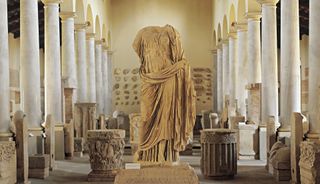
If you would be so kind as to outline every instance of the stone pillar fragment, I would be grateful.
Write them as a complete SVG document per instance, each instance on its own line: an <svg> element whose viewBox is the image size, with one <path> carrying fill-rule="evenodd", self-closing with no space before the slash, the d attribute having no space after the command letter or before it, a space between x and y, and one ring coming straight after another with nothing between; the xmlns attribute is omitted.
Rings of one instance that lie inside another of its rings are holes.
<svg viewBox="0 0 320 184"><path fill-rule="evenodd" d="M18 111L14 114L13 119L13 121L15 126L16 132L16 140L15 138L17 157L17 182L20 183L28 183L28 171L29 167L28 162L28 133L27 122L23 120L25 116L22 111Z"/></svg>
<svg viewBox="0 0 320 184"><path fill-rule="evenodd" d="M138 149L139 141L139 128L141 125L141 113L131 113L130 115L129 113L130 123L130 142L132 153L133 156L134 154L134 159L136 162L137 158L135 154Z"/></svg>
<svg viewBox="0 0 320 184"><path fill-rule="evenodd" d="M229 32L229 81L227 81L229 85L230 103L230 110L229 112L230 116L234 116L236 115L237 101L236 97L237 92L236 89L237 83L236 79L237 75L238 59L237 42L238 42L237 37L235 32L231 32L230 34Z"/></svg>
<svg viewBox="0 0 320 184"><path fill-rule="evenodd" d="M46 118L46 120L44 124L45 132L46 136L45 141L45 146L44 153L48 155L49 155L49 168L50 170L54 170L55 168L55 137L54 124L52 115L47 115ZM60 142L59 144L61 144Z"/></svg>
<svg viewBox="0 0 320 184"><path fill-rule="evenodd" d="M60 58L60 43L59 14L59 6L60 0L41 0L44 4L45 14L45 71L45 115L51 114L54 120L58 123L62 123L62 108L61 81Z"/></svg>
<svg viewBox="0 0 320 184"><path fill-rule="evenodd" d="M17 182L17 172L16 153L15 142L13 141L0 141L0 183L3 184L12 184Z"/></svg>
<svg viewBox="0 0 320 184"><path fill-rule="evenodd" d="M104 48L103 51L103 59L104 75L103 79L104 83L104 113L107 115L112 115L112 52Z"/></svg>

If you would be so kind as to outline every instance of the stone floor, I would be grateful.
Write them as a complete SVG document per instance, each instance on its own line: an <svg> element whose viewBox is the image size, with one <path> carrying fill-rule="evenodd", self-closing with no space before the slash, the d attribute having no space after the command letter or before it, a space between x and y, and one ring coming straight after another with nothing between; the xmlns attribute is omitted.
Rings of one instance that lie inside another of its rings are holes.
<svg viewBox="0 0 320 184"><path fill-rule="evenodd" d="M203 178L200 171L200 156L181 156L181 160L184 162L188 162L196 171L198 175L201 184L207 184L211 183L220 184L251 184L255 183L268 184L273 184L277 183L270 174L268 174L264 168L264 162L260 161L244 161L242 160L238 162L238 173L233 180L211 180ZM90 171L90 167L88 159L88 156L85 156L81 158L76 158L70 161L56 161L57 169L52 172L50 172L50 176L44 180L36 179L31 179L32 184L60 184L64 183L77 184L82 183L80 184L88 183L95 184L99 184L96 182L87 182L87 175ZM125 156L125 161L130 162L132 158L131 156ZM281 182L281 184L289 184L289 182Z"/></svg>

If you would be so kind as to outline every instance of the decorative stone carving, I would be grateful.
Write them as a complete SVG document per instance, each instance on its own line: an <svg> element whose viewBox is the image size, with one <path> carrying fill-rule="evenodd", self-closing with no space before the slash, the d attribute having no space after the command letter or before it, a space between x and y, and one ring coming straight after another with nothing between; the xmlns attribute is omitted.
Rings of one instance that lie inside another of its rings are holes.
<svg viewBox="0 0 320 184"><path fill-rule="evenodd" d="M132 155L136 155L135 154L138 148L139 140L139 128L141 124L141 114L139 113L131 113L130 115L129 113L130 125L130 141L132 153ZM137 158L134 157L135 162Z"/></svg>
<svg viewBox="0 0 320 184"><path fill-rule="evenodd" d="M116 82L120 82L121 81L121 77L117 76L115 76L115 80Z"/></svg>
<svg viewBox="0 0 320 184"><path fill-rule="evenodd" d="M139 68L135 68L130 72L133 74L138 74L139 72Z"/></svg>
<svg viewBox="0 0 320 184"><path fill-rule="evenodd" d="M138 77L136 76L134 76L131 78L133 82L136 82L138 79Z"/></svg>
<svg viewBox="0 0 320 184"><path fill-rule="evenodd" d="M120 85L117 83L113 86L113 90L119 89Z"/></svg>
<svg viewBox="0 0 320 184"><path fill-rule="evenodd" d="M116 75L120 75L121 73L121 69L119 68L115 68L114 71L115 76Z"/></svg>
<svg viewBox="0 0 320 184"><path fill-rule="evenodd" d="M221 178L232 178L237 172L237 141L236 143L237 138L236 131L228 129L207 129L201 131L201 135L200 139L201 145L201 156L200 165L202 174L206 177Z"/></svg>
<svg viewBox="0 0 320 184"><path fill-rule="evenodd" d="M246 88L248 91L248 112L247 117L248 121L257 125L261 124L260 123L261 117L261 83L257 83L255 84L251 84L246 86Z"/></svg>
<svg viewBox="0 0 320 184"><path fill-rule="evenodd" d="M28 167L29 169L28 160L28 131L27 122L24 121L24 117L25 117L24 113L22 111L18 111L14 114L13 118L14 126L16 130L15 131L15 135L16 137L15 142L16 146L17 166L17 182L20 183L28 183Z"/></svg>
<svg viewBox="0 0 320 184"><path fill-rule="evenodd" d="M114 130L88 130L88 142L90 162L91 167L92 171L88 175L88 181L108 181L113 180L115 176L117 171L123 167L123 157L125 142L124 143L125 131L123 130L112 129Z"/></svg>
<svg viewBox="0 0 320 184"><path fill-rule="evenodd" d="M124 69L123 72L124 75L127 75L130 71L130 69Z"/></svg>
<svg viewBox="0 0 320 184"><path fill-rule="evenodd" d="M301 152L299 164L300 167L301 183L306 184L316 184L320 183L320 176L319 172L320 168L320 144L318 143L313 142L309 141L305 141L300 144L300 150Z"/></svg>
<svg viewBox="0 0 320 184"><path fill-rule="evenodd" d="M16 183L17 179L17 172L16 153L15 142L13 141L0 141L0 183L7 184L11 184Z"/></svg>
<svg viewBox="0 0 320 184"><path fill-rule="evenodd" d="M87 131L88 130L92 130L96 128L96 104L94 103L76 103L75 106L75 111L74 115L75 115L74 119L75 127L75 137L84 137L86 141Z"/></svg>

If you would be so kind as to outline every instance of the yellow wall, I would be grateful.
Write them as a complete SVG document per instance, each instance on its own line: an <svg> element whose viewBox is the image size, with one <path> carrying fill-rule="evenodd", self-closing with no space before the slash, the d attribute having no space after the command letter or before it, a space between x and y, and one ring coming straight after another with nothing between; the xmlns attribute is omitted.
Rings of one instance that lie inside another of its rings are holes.
<svg viewBox="0 0 320 184"><path fill-rule="evenodd" d="M187 58L190 62L192 66L196 66L211 67L211 58L210 47L212 27L211 0L203 0L199 1L191 0L128 0L111 0L112 11L112 22L113 26L112 31L112 50L114 50L113 63L115 67L125 68L127 67L131 68L139 66L138 58L132 48L132 43L138 31L145 26L153 26L151 25L163 26L170 23L173 26L180 32L183 46Z"/></svg>

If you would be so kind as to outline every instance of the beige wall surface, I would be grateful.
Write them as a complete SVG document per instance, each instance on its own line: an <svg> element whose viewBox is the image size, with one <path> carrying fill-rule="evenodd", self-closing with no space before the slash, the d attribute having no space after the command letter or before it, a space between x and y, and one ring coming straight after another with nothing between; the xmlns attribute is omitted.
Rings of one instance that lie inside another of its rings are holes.
<svg viewBox="0 0 320 184"><path fill-rule="evenodd" d="M212 55L211 51L212 47L212 32L213 28L212 15L212 0L125 0L111 0L111 4L112 40L111 48L114 52L112 57L113 71L116 69L123 71L125 69L133 69L139 67L139 59L132 47L132 44L138 31L144 27L149 26L162 26L169 24L176 28L180 34L183 48L185 52L185 56L190 63L192 67L198 67L213 68ZM139 112L140 108L139 104L131 105L124 105L127 104L134 104L134 101L127 102L126 98L131 100L131 97L126 97L126 94L115 95L115 90L113 94L113 99L124 99L120 104L113 101L113 110L120 110L128 113L135 112ZM113 84L120 84L120 88L126 83L134 85L131 81L124 82L114 80ZM208 103L208 107L213 106ZM124 79L124 76L119 75ZM197 110L200 111L199 107Z"/></svg>

